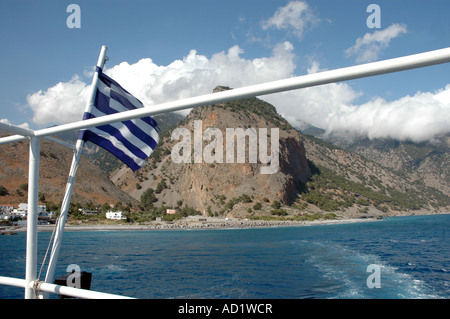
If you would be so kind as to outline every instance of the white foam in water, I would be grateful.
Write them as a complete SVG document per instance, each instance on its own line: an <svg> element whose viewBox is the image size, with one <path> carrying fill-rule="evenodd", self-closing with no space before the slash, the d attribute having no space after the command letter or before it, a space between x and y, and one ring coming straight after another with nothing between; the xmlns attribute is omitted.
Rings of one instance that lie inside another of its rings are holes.
<svg viewBox="0 0 450 319"><path fill-rule="evenodd" d="M126 271L124 270L126 269L119 265L109 264L107 265L106 266L106 270L109 271L117 272L122 271Z"/></svg>
<svg viewBox="0 0 450 319"><path fill-rule="evenodd" d="M311 252L313 255L306 261L319 270L325 280L332 281L336 281L336 283L334 291L329 291L330 295L329 298L365 298L364 289L365 282L363 277L357 273L362 273L362 267L354 258L355 254L350 255L348 249L342 247L334 244L318 242L312 243L313 248Z"/></svg>
<svg viewBox="0 0 450 319"><path fill-rule="evenodd" d="M381 262L377 256L362 254L354 250L332 243L315 242L312 246L311 256L307 259L308 263L317 268L325 280L336 281L335 292L330 294L329 298L374 298L397 299L397 298L416 299L439 298L437 294L430 292L430 290L423 281L414 278L408 274L400 272L397 268ZM373 264L380 266L380 276L381 288L368 288L366 280L372 273L367 271L367 266Z"/></svg>

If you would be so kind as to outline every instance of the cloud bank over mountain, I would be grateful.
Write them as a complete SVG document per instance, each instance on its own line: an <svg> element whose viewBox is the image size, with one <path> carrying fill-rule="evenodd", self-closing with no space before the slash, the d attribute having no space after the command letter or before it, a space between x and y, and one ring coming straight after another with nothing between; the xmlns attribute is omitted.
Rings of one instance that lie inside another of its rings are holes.
<svg viewBox="0 0 450 319"><path fill-rule="evenodd" d="M408 139L419 142L432 139L435 135L450 133L450 85L435 92L421 92L392 101L376 98L359 106L353 102L362 94L345 83L335 83L322 86L265 96L261 98L275 105L280 113L293 124L298 118L328 131L345 130L352 131L374 138L388 137L400 140ZM242 57L243 50L235 45L227 51L214 54L209 58L193 50L181 60L174 61L168 65L157 65L149 57L132 64L124 62L107 69L107 73L138 98L148 107L165 102L210 93L216 85L225 85L235 88L294 76L296 65L291 42L283 42L274 48L272 56L249 60ZM81 119L89 91L90 81L75 74L69 82L61 82L50 88L30 94L27 98L28 105L34 112L33 122L40 125L49 125L74 121ZM318 71L318 62L313 62L309 70L310 73Z"/></svg>
<svg viewBox="0 0 450 319"><path fill-rule="evenodd" d="M450 132L450 85L433 92L421 92L390 101L378 97L358 105L357 100L365 93L352 88L348 83L335 83L326 85L260 97L272 104L294 127L299 119L329 131L348 131L374 138L393 138L399 140L425 141ZM132 64L125 61L117 65L111 66L107 65L105 72L142 101L146 107L161 103L210 93L218 84L235 88L297 76L295 72L299 58L294 52L294 44L288 40L273 45L272 55L250 59L243 58L244 50L236 44L227 50L213 54L209 57L192 50L181 59L173 61L167 65L159 65L150 58L144 58ZM50 88L29 94L27 98L27 105L33 112L33 123L43 126L81 120L89 93L92 71L83 76L74 75L70 81L59 83ZM305 1L292 1L277 9L271 17L261 21L260 29L264 30L275 29L284 31L294 36L295 41L301 41L302 37L324 21ZM354 45L339 53L353 59L358 63L377 60L383 50L389 47L393 39L407 32L407 25L395 23L386 28L369 32L357 39ZM309 73L321 72L319 62L310 57Z"/></svg>

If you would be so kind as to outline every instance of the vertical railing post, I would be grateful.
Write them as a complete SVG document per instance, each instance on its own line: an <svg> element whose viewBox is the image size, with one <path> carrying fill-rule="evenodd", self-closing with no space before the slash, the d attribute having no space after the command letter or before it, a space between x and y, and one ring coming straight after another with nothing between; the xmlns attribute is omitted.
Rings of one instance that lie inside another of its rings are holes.
<svg viewBox="0 0 450 319"><path fill-rule="evenodd" d="M31 289L29 284L37 279L37 247L38 243L37 238L38 204L39 171L40 145L40 138L32 136L30 137L29 158L28 196L27 230L26 253L26 267L25 280L26 284L25 289L25 299L32 299L37 298L32 287Z"/></svg>

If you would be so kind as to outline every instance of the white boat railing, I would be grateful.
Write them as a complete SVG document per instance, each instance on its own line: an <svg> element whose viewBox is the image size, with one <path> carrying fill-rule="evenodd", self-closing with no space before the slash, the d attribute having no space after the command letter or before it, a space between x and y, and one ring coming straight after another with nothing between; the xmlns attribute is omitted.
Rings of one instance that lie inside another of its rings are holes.
<svg viewBox="0 0 450 319"><path fill-rule="evenodd" d="M0 284L21 287L25 289L25 298L38 298L42 292L56 293L81 298L128 298L119 295L109 294L48 283L39 281L36 275L37 263L37 210L40 145L40 138L46 138L72 148L74 146L55 140L49 136L58 133L72 131L164 113L246 98L344 81L424 67L450 62L450 47L448 48L376 62L300 76L288 79L264 83L210 94L180 100L114 114L42 129L35 131L0 122L0 130L16 135L0 138L0 145L30 139L30 144L28 194L28 203L29 211L27 223L27 238L26 279L21 279L6 277L0 277ZM103 45L102 50L106 49Z"/></svg>
<svg viewBox="0 0 450 319"><path fill-rule="evenodd" d="M38 281L30 282L29 287L37 292L34 293L37 294L40 292L45 292L77 298L90 299L135 299L130 297L100 292L84 289L53 284ZM22 288L26 288L27 286L26 280L17 278L7 277L0 276L0 284L18 287Z"/></svg>

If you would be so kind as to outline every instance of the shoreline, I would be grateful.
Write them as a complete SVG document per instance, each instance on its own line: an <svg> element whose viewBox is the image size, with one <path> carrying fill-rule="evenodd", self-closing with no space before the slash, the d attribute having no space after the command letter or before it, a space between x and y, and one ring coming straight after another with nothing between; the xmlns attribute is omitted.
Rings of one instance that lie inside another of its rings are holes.
<svg viewBox="0 0 450 319"><path fill-rule="evenodd" d="M150 224L134 225L119 224L117 225L66 225L64 230L71 231L110 231L145 230L149 231L158 230L212 230L241 229L264 228L291 227L322 225L343 224L352 223L376 221L380 219L371 218L369 219L353 219L331 220L301 221L280 221L275 220L271 221L259 220L227 220L203 222L186 222L186 221L170 223L164 222L154 222Z"/></svg>
<svg viewBox="0 0 450 319"><path fill-rule="evenodd" d="M432 214L402 214L383 217L355 218L348 218L324 220L304 221L266 220L231 219L213 218L202 220L191 218L184 219L173 222L155 221L144 224L95 224L91 223L73 224L66 224L64 230L67 231L140 231L175 230L201 230L240 229L263 228L294 227L345 224L380 221L385 218L427 215L433 215L450 214L448 213L434 213ZM0 234L5 235L9 235L20 232L26 232L27 226L6 226L0 229ZM38 225L38 232L53 231L55 228L55 224L49 225Z"/></svg>
<svg viewBox="0 0 450 319"><path fill-rule="evenodd" d="M373 218L350 218L348 219L322 220L307 221L259 220L227 220L223 219L203 222L185 220L174 222L166 222L162 221L156 222L152 222L145 224L98 224L66 224L63 231L142 231L175 230L213 230L266 228L289 227L324 225L343 224L365 222L379 221L381 219ZM2 235L9 235L13 233L26 232L27 226L6 226L0 232ZM38 225L38 232L51 232L55 227L54 223L50 225Z"/></svg>

